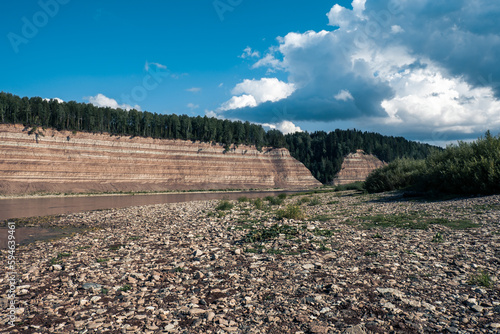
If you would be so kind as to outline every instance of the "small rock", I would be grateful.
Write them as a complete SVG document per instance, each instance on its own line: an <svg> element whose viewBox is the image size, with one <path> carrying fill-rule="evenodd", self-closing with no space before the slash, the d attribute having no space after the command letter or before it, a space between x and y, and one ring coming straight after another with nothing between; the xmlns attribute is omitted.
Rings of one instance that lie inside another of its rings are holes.
<svg viewBox="0 0 500 334"><path fill-rule="evenodd" d="M207 321L210 322L214 319L215 315L215 313L213 312L208 312L207 315Z"/></svg>
<svg viewBox="0 0 500 334"><path fill-rule="evenodd" d="M201 250L200 250L195 250L192 255L194 256L192 257L199 257L204 254L203 253Z"/></svg>
<svg viewBox="0 0 500 334"><path fill-rule="evenodd" d="M147 325L146 328L150 330L154 331L159 329L159 327L158 327L154 324L149 324L151 325Z"/></svg>
<svg viewBox="0 0 500 334"><path fill-rule="evenodd" d="M476 312L480 313L483 312L484 308L482 306L476 305L474 305L470 308Z"/></svg>
<svg viewBox="0 0 500 334"><path fill-rule="evenodd" d="M395 297L401 298L405 295L400 291L396 289L392 288L377 288L377 292L378 292L381 294L389 294Z"/></svg>
<svg viewBox="0 0 500 334"><path fill-rule="evenodd" d="M190 315L195 316L197 315L206 313L206 310L201 309L197 308L192 308L194 309L190 309L189 312Z"/></svg>
<svg viewBox="0 0 500 334"><path fill-rule="evenodd" d="M302 265L302 268L306 270L310 270L315 268L315 265L311 263L309 263Z"/></svg>
<svg viewBox="0 0 500 334"><path fill-rule="evenodd" d="M90 301L93 303L99 302L98 301L102 298L99 296L96 296L92 297Z"/></svg>
<svg viewBox="0 0 500 334"><path fill-rule="evenodd" d="M194 279L201 279L205 276L202 272L198 271L194 274Z"/></svg>
<svg viewBox="0 0 500 334"><path fill-rule="evenodd" d="M101 322L91 322L88 324L88 328L91 329L95 329L100 327L104 324Z"/></svg>
<svg viewBox="0 0 500 334"><path fill-rule="evenodd" d="M170 331L174 330L176 326L175 325L171 323L171 324L166 325L164 328L165 331Z"/></svg>
<svg viewBox="0 0 500 334"><path fill-rule="evenodd" d="M468 300L467 298L466 304L472 307L472 306L477 305L477 300L474 298L469 298Z"/></svg>
<svg viewBox="0 0 500 334"><path fill-rule="evenodd" d="M311 333L318 334L327 334L328 332L328 327L317 325L311 325L310 330Z"/></svg>
<svg viewBox="0 0 500 334"><path fill-rule="evenodd" d="M82 285L83 289L87 290L92 289L101 289L102 286L100 284L92 283L86 283Z"/></svg>
<svg viewBox="0 0 500 334"><path fill-rule="evenodd" d="M299 323L306 323L310 321L310 320L306 315L302 314L299 314L295 316L295 321Z"/></svg>
<svg viewBox="0 0 500 334"><path fill-rule="evenodd" d="M476 288L474 291L477 293L483 294L483 295L487 294L487 291L485 289L481 288Z"/></svg>
<svg viewBox="0 0 500 334"><path fill-rule="evenodd" d="M344 334L366 334L366 333L362 325L360 324L349 328L344 331Z"/></svg>

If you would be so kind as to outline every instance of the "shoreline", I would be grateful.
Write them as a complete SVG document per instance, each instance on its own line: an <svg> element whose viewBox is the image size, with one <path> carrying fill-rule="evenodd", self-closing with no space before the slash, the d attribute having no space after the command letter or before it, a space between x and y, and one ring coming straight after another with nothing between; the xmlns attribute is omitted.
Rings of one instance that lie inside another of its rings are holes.
<svg viewBox="0 0 500 334"><path fill-rule="evenodd" d="M158 192L154 191L148 192L120 192L98 193L72 193L68 194L48 193L35 194L17 195L0 195L0 200L17 199L48 198L93 197L116 196L128 196L151 195L186 194L223 193L254 192L266 192L295 191L299 192L304 191L311 191L316 189L320 189L320 187L315 188L307 188L301 189L270 188L258 189L254 188L248 189L228 189L202 190L204 189L196 190L182 190L162 191Z"/></svg>

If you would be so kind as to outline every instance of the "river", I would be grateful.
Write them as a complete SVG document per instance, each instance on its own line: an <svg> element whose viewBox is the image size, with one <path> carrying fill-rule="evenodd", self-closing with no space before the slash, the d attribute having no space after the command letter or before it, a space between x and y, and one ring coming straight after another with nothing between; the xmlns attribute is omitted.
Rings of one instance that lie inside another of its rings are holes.
<svg viewBox="0 0 500 334"><path fill-rule="evenodd" d="M96 210L158 204L218 199L226 198L233 200L243 196L250 198L273 196L283 193L291 194L298 191L246 191L244 192L197 192L154 194L128 195L85 196L63 197L46 197L26 198L0 199L0 221L16 218L33 217L53 215L57 215Z"/></svg>
<svg viewBox="0 0 500 334"><path fill-rule="evenodd" d="M284 193L289 194L295 193L299 191L247 191L243 192L199 192L156 194L126 195L55 197L17 198L13 199L0 199L0 222L15 218L38 217L52 215L58 215L104 209L119 208L167 203L174 203L218 199L229 199L234 200L244 196L251 198L274 196ZM40 240L48 240L84 230L80 228L66 228L16 227L14 232L16 243L21 245ZM9 233L9 229L5 227L0 227L0 249L6 249Z"/></svg>

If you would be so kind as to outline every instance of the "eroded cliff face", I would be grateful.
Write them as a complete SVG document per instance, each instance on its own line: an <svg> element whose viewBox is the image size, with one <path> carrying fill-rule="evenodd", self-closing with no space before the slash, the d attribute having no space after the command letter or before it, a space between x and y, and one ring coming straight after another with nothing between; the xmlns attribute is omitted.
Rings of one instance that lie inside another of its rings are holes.
<svg viewBox="0 0 500 334"><path fill-rule="evenodd" d="M333 181L333 185L338 185L347 184L359 181L365 181L368 175L375 169L383 167L387 164L376 157L372 155L367 154L362 150L357 150L357 153L352 153L346 156L343 163L340 171L337 175Z"/></svg>
<svg viewBox="0 0 500 334"><path fill-rule="evenodd" d="M36 141L35 135L31 135L19 125L0 125L0 194L57 193L61 192L68 193L125 191L155 191L201 189L218 189L281 188L310 188L320 185L303 164L292 158L286 149L263 149L261 153L253 147L244 146L225 152L223 146L189 141L122 137L105 134L72 133L67 131L46 130Z"/></svg>

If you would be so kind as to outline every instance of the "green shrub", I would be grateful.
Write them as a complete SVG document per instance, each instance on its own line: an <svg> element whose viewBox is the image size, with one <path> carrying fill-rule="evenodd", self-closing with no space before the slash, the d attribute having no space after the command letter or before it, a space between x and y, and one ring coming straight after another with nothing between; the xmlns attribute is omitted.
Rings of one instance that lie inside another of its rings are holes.
<svg viewBox="0 0 500 334"><path fill-rule="evenodd" d="M283 210L278 210L277 213L277 218L280 219L286 218L291 219L300 220L304 218L304 215L301 210L300 206L296 205L289 205Z"/></svg>
<svg viewBox="0 0 500 334"><path fill-rule="evenodd" d="M456 145L451 145L442 151L436 151L424 160L414 160L402 159L393 161L386 167L373 171L368 177L365 183L365 187L370 193L387 191L412 187L416 190L453 194L500 194L500 136L493 137L488 131L485 136L472 143L460 142Z"/></svg>
<svg viewBox="0 0 500 334"><path fill-rule="evenodd" d="M256 209L261 210L263 209L263 202L261 198L258 198L253 201L255 202L253 202L256 208Z"/></svg>
<svg viewBox="0 0 500 334"><path fill-rule="evenodd" d="M299 201L298 199L297 205L300 205L304 203L308 203L312 200L311 199L310 197L302 197Z"/></svg>
<svg viewBox="0 0 500 334"><path fill-rule="evenodd" d="M335 191L345 191L350 190L365 191L364 184L364 182L358 181L353 183L342 185L338 185L335 187Z"/></svg>
<svg viewBox="0 0 500 334"><path fill-rule="evenodd" d="M374 193L407 188L417 183L417 180L425 170L425 160L397 159L386 166L382 168L374 170L367 178L364 184L364 186L369 193Z"/></svg>
<svg viewBox="0 0 500 334"><path fill-rule="evenodd" d="M493 283L489 274L483 270L479 270L476 274L473 274L470 278L468 283L472 285L476 285L483 286L487 288L488 288L492 287Z"/></svg>
<svg viewBox="0 0 500 334"><path fill-rule="evenodd" d="M309 204L307 205L312 206L320 205L321 203L322 202L318 199L320 198L314 197L309 201Z"/></svg>
<svg viewBox="0 0 500 334"><path fill-rule="evenodd" d="M442 243L444 240L443 235L441 233L437 232L434 236L432 240L432 242L438 243Z"/></svg>
<svg viewBox="0 0 500 334"><path fill-rule="evenodd" d="M233 204L226 200L221 200L216 208L217 211L222 211L231 210L234 206Z"/></svg>
<svg viewBox="0 0 500 334"><path fill-rule="evenodd" d="M282 193L278 195L278 198L282 200L286 199L287 198L287 194L286 193Z"/></svg>
<svg viewBox="0 0 500 334"><path fill-rule="evenodd" d="M493 194L500 193L500 136L492 137L488 131L485 137L471 143L459 142L458 145L449 146L442 152L433 154L426 159L426 165L427 171L422 179L422 186L427 190L434 189L440 192L458 194Z"/></svg>
<svg viewBox="0 0 500 334"><path fill-rule="evenodd" d="M283 202L283 200L277 197L269 196L265 197L265 200L269 202L270 205L281 205Z"/></svg>
<svg viewBox="0 0 500 334"><path fill-rule="evenodd" d="M239 203L249 202L249 199L245 196L241 196L243 197L240 197L237 199Z"/></svg>
<svg viewBox="0 0 500 334"><path fill-rule="evenodd" d="M286 236L294 236L298 234L298 230L296 227L285 224L282 225L276 224L270 227L252 230L248 232L244 239L245 242L249 243L262 242L270 240L275 239L281 234L283 234Z"/></svg>

